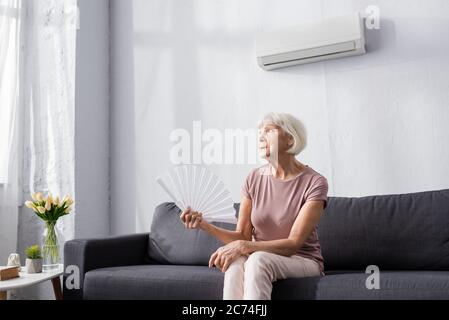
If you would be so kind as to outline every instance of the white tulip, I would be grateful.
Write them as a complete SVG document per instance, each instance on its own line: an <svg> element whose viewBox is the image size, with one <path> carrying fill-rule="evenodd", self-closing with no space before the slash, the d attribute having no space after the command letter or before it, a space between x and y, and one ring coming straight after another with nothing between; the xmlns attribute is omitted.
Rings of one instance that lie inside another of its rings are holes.
<svg viewBox="0 0 449 320"><path fill-rule="evenodd" d="M43 199L43 194L40 192L38 192L32 195L33 200L38 201L42 201Z"/></svg>
<svg viewBox="0 0 449 320"><path fill-rule="evenodd" d="M45 204L45 208L47 211L51 210L51 199L49 198L48 197Z"/></svg>
<svg viewBox="0 0 449 320"><path fill-rule="evenodd" d="M26 207L33 209L34 207L34 203L31 201L26 201L25 204Z"/></svg>
<svg viewBox="0 0 449 320"><path fill-rule="evenodd" d="M37 208L38 212L42 214L46 212L45 208L41 206L38 206Z"/></svg>

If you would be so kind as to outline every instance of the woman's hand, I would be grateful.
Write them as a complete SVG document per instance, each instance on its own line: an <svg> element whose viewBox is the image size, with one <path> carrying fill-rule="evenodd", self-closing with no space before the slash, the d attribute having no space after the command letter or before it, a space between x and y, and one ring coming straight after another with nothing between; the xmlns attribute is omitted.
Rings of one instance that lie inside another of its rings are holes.
<svg viewBox="0 0 449 320"><path fill-rule="evenodd" d="M200 212L194 211L189 207L185 210L184 210L180 216L181 221L183 222L186 228L190 229L201 228L202 224L205 223L202 218L202 214Z"/></svg>
<svg viewBox="0 0 449 320"><path fill-rule="evenodd" d="M245 250L247 247L247 241L243 240L237 240L231 242L226 245L219 248L211 255L209 262L209 267L213 267L214 265L218 268L223 272L227 272L226 271L231 263L241 256L246 254Z"/></svg>

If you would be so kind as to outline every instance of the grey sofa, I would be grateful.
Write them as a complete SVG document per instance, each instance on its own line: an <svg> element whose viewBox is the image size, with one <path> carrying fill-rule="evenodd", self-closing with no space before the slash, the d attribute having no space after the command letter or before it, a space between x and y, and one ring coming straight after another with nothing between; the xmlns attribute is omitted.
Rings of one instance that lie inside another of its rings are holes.
<svg viewBox="0 0 449 320"><path fill-rule="evenodd" d="M325 263L325 277L294 278L276 281L273 287L272 299L449 299L449 189L431 191L403 194L381 195L362 197L329 197L328 205L319 226L319 236ZM221 243L200 230L186 230L179 219L180 210L172 203L163 203L156 208L150 232L102 239L78 239L67 242L64 249L65 265L78 265L80 272L80 290L64 289L64 299L222 299L223 281L224 274L215 268L208 268L207 263L211 254ZM365 272L368 265L377 265L380 270L380 289L367 289L365 282L369 275ZM233 229L235 225L220 223L221 227Z"/></svg>

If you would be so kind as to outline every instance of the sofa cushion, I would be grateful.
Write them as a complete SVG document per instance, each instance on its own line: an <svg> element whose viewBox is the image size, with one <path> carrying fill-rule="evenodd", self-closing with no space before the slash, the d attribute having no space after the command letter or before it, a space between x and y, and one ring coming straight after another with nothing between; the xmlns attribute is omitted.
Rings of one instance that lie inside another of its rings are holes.
<svg viewBox="0 0 449 320"><path fill-rule="evenodd" d="M165 264L196 265L208 265L209 259L213 252L223 245L219 240L211 236L207 233L198 229L186 229L180 219L181 210L173 203L163 203L156 207L153 218L149 240L148 253L150 259L156 263ZM230 230L235 230L235 224L220 222L213 222L213 224L219 227Z"/></svg>
<svg viewBox="0 0 449 320"><path fill-rule="evenodd" d="M84 284L84 299L158 299L203 300L211 299L216 300L222 300L224 274L217 269L204 266L158 265L141 265L133 266L105 268L93 270L86 273ZM335 271L323 277L292 278L274 282L273 286L272 299L371 299L449 299L449 272L437 271L425 271L421 272L409 271L385 271L380 273L380 289L366 289L365 284L368 274L356 271Z"/></svg>
<svg viewBox="0 0 449 320"><path fill-rule="evenodd" d="M134 300L143 299L178 299L207 300L209 299L218 300L222 299L223 284L224 274L217 269L204 266L160 265L138 265L97 269L87 272L85 276L84 287L84 299L130 299Z"/></svg>
<svg viewBox="0 0 449 320"><path fill-rule="evenodd" d="M277 281L273 287L272 299L296 299L331 300L373 300L377 299L382 300L399 300L410 299L415 300L438 299L449 299L449 272L443 271L381 271L379 279L380 281L379 289L367 289L365 284L366 280L369 275L363 272L352 271L338 271L336 272L330 272L323 277L295 278Z"/></svg>
<svg viewBox="0 0 449 320"><path fill-rule="evenodd" d="M449 189L441 190L402 194L380 195L361 197L329 197L328 205L319 224L318 233L326 270L343 269L364 270L367 266L372 264L377 265L381 270L449 270Z"/></svg>

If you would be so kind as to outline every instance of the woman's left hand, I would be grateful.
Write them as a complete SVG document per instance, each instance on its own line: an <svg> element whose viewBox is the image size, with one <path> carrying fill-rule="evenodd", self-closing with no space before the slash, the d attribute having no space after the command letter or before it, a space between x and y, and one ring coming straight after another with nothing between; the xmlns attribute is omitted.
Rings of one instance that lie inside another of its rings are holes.
<svg viewBox="0 0 449 320"><path fill-rule="evenodd" d="M218 268L223 272L227 272L226 271L231 263L241 256L245 254L245 250L247 247L247 241L243 240L237 240L231 242L226 245L219 248L211 255L209 262L209 267L213 267L214 265Z"/></svg>

